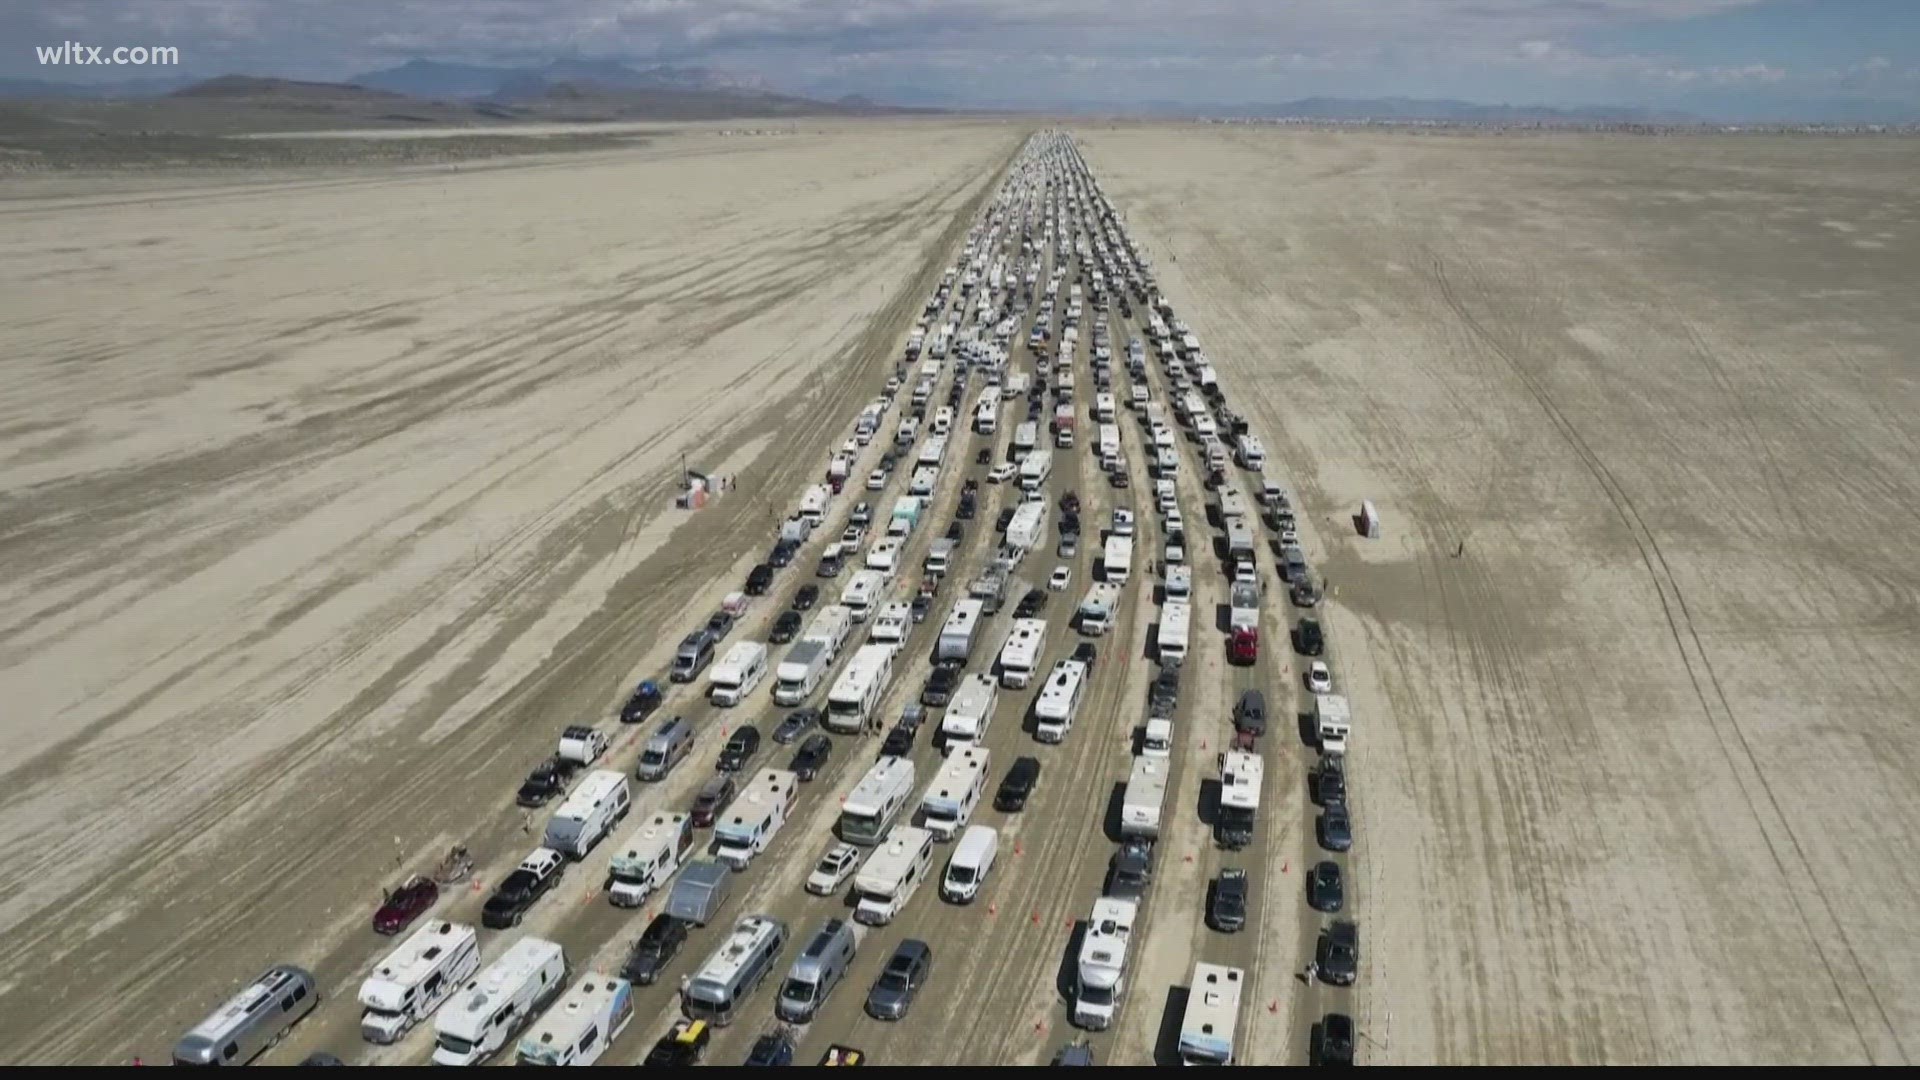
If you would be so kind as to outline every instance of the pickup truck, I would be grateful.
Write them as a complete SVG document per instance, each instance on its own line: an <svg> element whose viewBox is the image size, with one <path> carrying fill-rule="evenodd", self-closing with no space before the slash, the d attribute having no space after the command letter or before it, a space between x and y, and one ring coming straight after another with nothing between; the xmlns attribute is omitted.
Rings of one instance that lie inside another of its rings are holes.
<svg viewBox="0 0 1920 1080"><path fill-rule="evenodd" d="M500 882L483 906L482 922L487 928L504 929L518 926L529 908L558 882L564 872L565 858L560 852L543 847L535 850L518 867Z"/></svg>

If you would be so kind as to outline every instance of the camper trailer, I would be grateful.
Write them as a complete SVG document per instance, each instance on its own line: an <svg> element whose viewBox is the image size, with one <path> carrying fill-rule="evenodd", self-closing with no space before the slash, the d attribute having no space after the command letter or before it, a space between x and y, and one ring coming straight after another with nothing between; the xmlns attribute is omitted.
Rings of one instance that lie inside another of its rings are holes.
<svg viewBox="0 0 1920 1080"><path fill-rule="evenodd" d="M383 1045L393 1043L418 1023L429 1017L479 969L480 947L476 928L437 919L428 921L378 963L360 986L358 1001L362 1007L361 1034L366 1041Z"/></svg>

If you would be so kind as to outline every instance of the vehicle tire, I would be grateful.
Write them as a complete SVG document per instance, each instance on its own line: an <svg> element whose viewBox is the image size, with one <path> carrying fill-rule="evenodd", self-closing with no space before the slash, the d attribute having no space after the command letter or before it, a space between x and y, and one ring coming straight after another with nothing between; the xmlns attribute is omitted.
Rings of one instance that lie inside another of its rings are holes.
<svg viewBox="0 0 1920 1080"><path fill-rule="evenodd" d="M522 923L523 917L523 913L516 912L512 917L511 924L513 927L518 928Z"/></svg>

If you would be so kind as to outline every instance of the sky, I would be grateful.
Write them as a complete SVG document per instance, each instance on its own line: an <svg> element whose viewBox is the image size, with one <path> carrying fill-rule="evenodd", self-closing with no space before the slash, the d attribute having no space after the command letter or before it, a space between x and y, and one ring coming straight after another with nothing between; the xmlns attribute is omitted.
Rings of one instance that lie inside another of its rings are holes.
<svg viewBox="0 0 1920 1080"><path fill-rule="evenodd" d="M172 74L252 74L334 81L413 58L510 65L538 64L562 55L709 66L761 77L782 90L830 97L854 92L901 104L1114 107L1147 102L1243 104L1317 96L1446 98L1530 105L1641 105L1727 120L1883 119L1889 111L1920 119L1920 0L0 0L0 77L100 81ZM103 46L170 45L181 49L180 69L40 65L33 46L69 40Z"/></svg>

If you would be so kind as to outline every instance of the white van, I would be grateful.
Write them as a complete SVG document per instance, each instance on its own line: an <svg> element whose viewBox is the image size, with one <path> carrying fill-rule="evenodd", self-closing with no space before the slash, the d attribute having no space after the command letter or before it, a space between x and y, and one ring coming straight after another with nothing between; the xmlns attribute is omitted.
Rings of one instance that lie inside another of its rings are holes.
<svg viewBox="0 0 1920 1080"><path fill-rule="evenodd" d="M730 707L740 704L758 685L768 672L768 651L763 643L752 641L735 642L720 662L711 669L709 699L715 706Z"/></svg>
<svg viewBox="0 0 1920 1080"><path fill-rule="evenodd" d="M965 830L948 863L941 887L941 897L949 902L962 905L970 903L975 899L994 866L998 848L998 832L987 825L973 824Z"/></svg>

